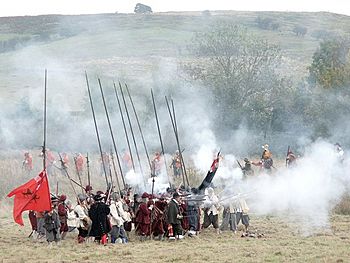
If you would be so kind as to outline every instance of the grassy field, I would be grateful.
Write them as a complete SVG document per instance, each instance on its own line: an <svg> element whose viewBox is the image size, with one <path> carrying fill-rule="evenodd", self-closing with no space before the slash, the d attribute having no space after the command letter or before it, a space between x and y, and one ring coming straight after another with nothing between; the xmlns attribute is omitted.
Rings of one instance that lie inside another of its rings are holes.
<svg viewBox="0 0 350 263"><path fill-rule="evenodd" d="M212 228L204 231L197 237L174 242L164 241L150 241L142 242L138 241L132 232L131 241L127 245L118 244L108 244L105 248L94 243L78 244L75 239L78 233L69 233L66 240L62 241L59 246L55 245L50 247L45 243L40 243L27 238L30 232L29 222L25 219L26 227L20 227L13 222L8 207L1 206L0 235L0 261L5 262L109 262L115 261L128 262L348 262L350 255L350 216L332 216L330 229L322 231L311 236L305 236L298 232L295 226L286 224L278 218L273 216L261 217L251 216L251 231L265 234L263 238L241 237L239 232L235 235L229 232L223 232L218 236Z"/></svg>

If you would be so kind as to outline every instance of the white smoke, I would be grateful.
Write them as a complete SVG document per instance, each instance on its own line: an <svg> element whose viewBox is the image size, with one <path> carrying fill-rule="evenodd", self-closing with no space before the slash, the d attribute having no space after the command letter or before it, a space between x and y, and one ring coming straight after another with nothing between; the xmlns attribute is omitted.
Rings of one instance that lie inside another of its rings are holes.
<svg viewBox="0 0 350 263"><path fill-rule="evenodd" d="M347 172L349 168L349 162L347 159L341 164L332 144L322 141L317 141L306 148L304 157L299 159L296 167L289 169L282 167L278 167L276 173L272 175L262 174L257 174L244 181L240 179L241 170L233 167L234 157L229 155L227 156L225 161L221 163L213 181L216 184L221 185L226 193L249 193L247 200L252 212L261 215L276 215L291 223L297 223L304 234L309 234L315 231L329 227L329 217L332 210L337 203L348 188L350 180Z"/></svg>

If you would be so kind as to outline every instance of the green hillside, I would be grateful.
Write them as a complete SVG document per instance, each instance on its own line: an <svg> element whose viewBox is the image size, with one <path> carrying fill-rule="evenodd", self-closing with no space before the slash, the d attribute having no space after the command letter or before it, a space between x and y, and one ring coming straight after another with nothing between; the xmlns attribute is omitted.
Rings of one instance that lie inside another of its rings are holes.
<svg viewBox="0 0 350 263"><path fill-rule="evenodd" d="M311 60L312 55L322 37L330 35L334 36L350 34L350 17L329 13L262 12L211 11L209 12L184 12L156 13L149 15L121 14L78 15L74 16L52 15L28 17L0 17L0 86L3 95L16 93L25 87L29 88L38 85L37 81L42 77L43 68L47 67L52 72L58 71L64 74L81 74L85 69L109 76L121 76L133 79L150 76L163 59L172 59L176 61L188 58L189 53L187 47L195 32L202 31L211 26L213 22L221 20L233 21L245 27L251 32L280 46L286 59L302 74ZM293 30L299 26L307 29L306 35L298 36ZM74 80L70 84L79 86L81 81ZM261 24L257 21L267 21L269 25Z"/></svg>

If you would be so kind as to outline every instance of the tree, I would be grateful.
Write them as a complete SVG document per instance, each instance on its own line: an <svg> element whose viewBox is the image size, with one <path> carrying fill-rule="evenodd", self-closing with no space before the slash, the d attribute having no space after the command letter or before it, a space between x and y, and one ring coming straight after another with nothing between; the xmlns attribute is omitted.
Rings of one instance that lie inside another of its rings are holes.
<svg viewBox="0 0 350 263"><path fill-rule="evenodd" d="M266 128L266 122L271 121L272 116L272 112L276 110L276 104L281 97L281 93L288 91L289 87L283 79L279 77L275 69L280 62L281 55L278 47L270 44L268 42L248 33L246 29L236 25L227 23L218 23L213 26L211 30L203 33L197 33L194 38L191 46L191 50L196 59L190 65L186 65L187 70L193 78L202 81L203 84L211 89L213 93L213 102L219 109L216 119L220 124L227 128L234 128L238 126L242 120L246 117L248 122L257 128Z"/></svg>
<svg viewBox="0 0 350 263"><path fill-rule="evenodd" d="M311 83L315 83L319 84L322 88L332 88L343 87L350 84L350 41L345 39L339 39L335 40L325 40L320 43L320 46L313 56L313 60L311 65L309 68L309 78Z"/></svg>
<svg viewBox="0 0 350 263"><path fill-rule="evenodd" d="M152 11L151 7L140 3L137 3L134 9L134 12L138 14L147 14L152 13Z"/></svg>
<svg viewBox="0 0 350 263"><path fill-rule="evenodd" d="M298 36L302 36L302 37L306 35L307 31L307 28L299 25L298 25L293 28L293 32Z"/></svg>

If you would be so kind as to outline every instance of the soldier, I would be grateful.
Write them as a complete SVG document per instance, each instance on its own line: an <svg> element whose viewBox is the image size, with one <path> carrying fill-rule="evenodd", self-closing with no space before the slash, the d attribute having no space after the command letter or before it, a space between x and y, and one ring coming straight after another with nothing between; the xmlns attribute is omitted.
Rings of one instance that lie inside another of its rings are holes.
<svg viewBox="0 0 350 263"><path fill-rule="evenodd" d="M286 163L287 167L293 167L297 164L296 163L297 158L293 152L289 149L288 152L286 159Z"/></svg>
<svg viewBox="0 0 350 263"><path fill-rule="evenodd" d="M147 238L146 237L150 236L151 213L152 208L153 210L153 205L148 206L149 196L146 192L144 192L141 197L142 197L142 201L137 210L136 215L135 221L136 223L136 231L139 236L140 236L140 240L143 241Z"/></svg>
<svg viewBox="0 0 350 263"><path fill-rule="evenodd" d="M86 201L86 196L82 194L78 194L77 199L78 203L74 209L74 213L76 214L78 220L77 221L77 227L79 232L78 237L78 243L82 243L85 242L85 239L88 235L91 225L91 220L88 215L88 207Z"/></svg>
<svg viewBox="0 0 350 263"><path fill-rule="evenodd" d="M129 151L126 151L124 148L122 152L122 157L123 171L126 172L130 171L132 168L132 161Z"/></svg>
<svg viewBox="0 0 350 263"><path fill-rule="evenodd" d="M218 215L220 206L218 197L215 194L213 188L209 187L207 189L207 195L203 205L204 207L204 217L203 228L208 228L211 224L219 235L220 232L219 227Z"/></svg>
<svg viewBox="0 0 350 263"><path fill-rule="evenodd" d="M262 146L263 150L262 156L260 161L258 162L252 162L252 164L260 167L261 169L262 170L269 174L271 174L273 166L273 163L272 154L269 149L269 145L267 144L266 144Z"/></svg>
<svg viewBox="0 0 350 263"><path fill-rule="evenodd" d="M175 153L175 154L172 159L172 162L170 167L173 168L174 177L181 177L182 175L182 166L181 157L178 150Z"/></svg>
<svg viewBox="0 0 350 263"><path fill-rule="evenodd" d="M58 208L58 212L60 223L60 232L62 240L64 239L67 234L68 230L68 225L67 221L68 217L68 209L65 203L67 197L66 196L62 194L59 199Z"/></svg>
<svg viewBox="0 0 350 263"><path fill-rule="evenodd" d="M107 174L107 176L110 170L110 161L109 156L108 154L104 152L102 155L102 159L100 159L101 166L100 167L100 175L103 176L104 176L105 170Z"/></svg>
<svg viewBox="0 0 350 263"><path fill-rule="evenodd" d="M29 152L25 152L24 155L24 159L22 164L22 168L23 168L27 175L29 175L33 169L33 164L32 157Z"/></svg>
<svg viewBox="0 0 350 263"><path fill-rule="evenodd" d="M81 176L82 176L84 165L84 158L81 153L76 153L74 157L75 166L77 173Z"/></svg>
<svg viewBox="0 0 350 263"><path fill-rule="evenodd" d="M340 163L343 163L344 159L344 151L339 143L336 143L334 144L335 148L335 152L337 156Z"/></svg>
<svg viewBox="0 0 350 263"><path fill-rule="evenodd" d="M152 167L152 175L157 176L161 174L162 169L163 161L161 157L161 154L159 152L155 152L154 158L153 159L151 163Z"/></svg>
<svg viewBox="0 0 350 263"><path fill-rule="evenodd" d="M127 214L125 211L124 212L122 199L118 193L115 192L111 195L110 214L111 215L110 220L112 228L110 233L111 237L111 243L127 243L128 241L126 233L124 228L124 224L128 219Z"/></svg>
<svg viewBox="0 0 350 263"><path fill-rule="evenodd" d="M46 237L47 241L49 244L54 241L57 243L61 240L60 231L60 223L59 216L57 211L58 199L57 197L52 197L51 200L52 206L52 210L44 213L44 227L46 231Z"/></svg>
<svg viewBox="0 0 350 263"><path fill-rule="evenodd" d="M181 197L179 193L175 192L172 199L169 203L168 205L167 216L167 221L168 223L171 227L173 234L169 233L169 239L172 240L178 239L182 239L184 238L183 234L183 230L181 224L183 217L180 210Z"/></svg>
<svg viewBox="0 0 350 263"><path fill-rule="evenodd" d="M244 158L245 165L244 166L242 169L244 179L245 178L247 178L249 176L253 176L254 174L254 169L253 171L251 164L252 166L252 162L247 158Z"/></svg>
<svg viewBox="0 0 350 263"><path fill-rule="evenodd" d="M96 194L94 197L94 202L91 206L89 212L89 216L92 222L91 229L90 233L89 234L90 236L95 237L95 241L99 241L102 245L106 246L107 244L107 235L110 231L111 230L110 223L107 216L110 214L110 208L103 202L106 195L102 194Z"/></svg>
<svg viewBox="0 0 350 263"><path fill-rule="evenodd" d="M52 169L56 161L55 160L54 154L47 148L46 149L45 153L46 159L46 171L49 176L52 175ZM43 149L40 154L41 157L43 157L44 153L43 154Z"/></svg>

